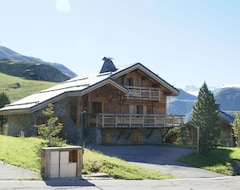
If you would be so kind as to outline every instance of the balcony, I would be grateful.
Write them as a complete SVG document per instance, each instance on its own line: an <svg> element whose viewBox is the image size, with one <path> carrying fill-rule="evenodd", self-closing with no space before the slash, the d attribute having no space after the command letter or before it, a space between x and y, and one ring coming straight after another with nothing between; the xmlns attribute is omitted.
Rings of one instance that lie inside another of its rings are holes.
<svg viewBox="0 0 240 190"><path fill-rule="evenodd" d="M128 90L128 92L125 97L128 99L133 99L146 100L150 100L159 101L160 99L160 90L157 88L151 88L141 87L129 86L125 86Z"/></svg>
<svg viewBox="0 0 240 190"><path fill-rule="evenodd" d="M165 128L182 127L184 123L184 116L180 115L171 115L151 114L104 114L102 113L97 115L96 120L96 126L100 128Z"/></svg>

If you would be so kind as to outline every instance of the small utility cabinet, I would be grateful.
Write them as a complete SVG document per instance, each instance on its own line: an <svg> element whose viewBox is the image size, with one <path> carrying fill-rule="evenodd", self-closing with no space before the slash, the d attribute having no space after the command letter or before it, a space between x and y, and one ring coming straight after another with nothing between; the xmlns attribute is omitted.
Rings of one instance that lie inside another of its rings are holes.
<svg viewBox="0 0 240 190"><path fill-rule="evenodd" d="M77 177L81 178L82 177L83 155L83 150L81 146L69 146L65 147L48 147L42 148L41 153L41 174L44 179L57 178L68 178Z"/></svg>

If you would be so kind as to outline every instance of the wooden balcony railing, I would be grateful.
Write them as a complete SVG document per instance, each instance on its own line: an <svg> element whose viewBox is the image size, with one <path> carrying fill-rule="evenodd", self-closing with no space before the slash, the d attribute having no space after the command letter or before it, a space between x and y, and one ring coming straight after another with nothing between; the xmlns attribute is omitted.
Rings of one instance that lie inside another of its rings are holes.
<svg viewBox="0 0 240 190"><path fill-rule="evenodd" d="M128 87L128 93L126 94L126 98L129 99L133 99L148 100L152 100L159 101L160 99L160 90L157 88L138 87L132 86L126 86L127 89Z"/></svg>
<svg viewBox="0 0 240 190"><path fill-rule="evenodd" d="M102 113L97 115L96 120L96 126L102 128L167 128L178 127L182 127L184 123L184 116L180 115L170 115L150 114L106 114Z"/></svg>

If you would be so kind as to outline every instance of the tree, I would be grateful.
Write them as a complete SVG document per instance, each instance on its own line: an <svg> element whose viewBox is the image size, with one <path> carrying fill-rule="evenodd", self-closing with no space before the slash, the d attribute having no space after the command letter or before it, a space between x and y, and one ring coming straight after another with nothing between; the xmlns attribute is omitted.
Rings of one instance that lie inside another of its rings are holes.
<svg viewBox="0 0 240 190"><path fill-rule="evenodd" d="M221 131L220 130L220 125L219 108L218 104L215 103L215 99L212 92L208 90L207 84L205 82L202 86L199 91L198 99L196 103L193 107L193 117L191 123L193 127L197 129L197 154L199 153L204 156L207 156L214 147L215 147L216 143L220 136Z"/></svg>
<svg viewBox="0 0 240 190"><path fill-rule="evenodd" d="M190 144L191 140L190 135L190 133L187 127L179 127L175 128L175 130L177 138L175 142L175 144L186 145Z"/></svg>
<svg viewBox="0 0 240 190"><path fill-rule="evenodd" d="M233 131L233 135L236 139L236 143L239 148L240 144L240 112L236 112L235 114L235 118L233 122L231 123Z"/></svg>
<svg viewBox="0 0 240 190"><path fill-rule="evenodd" d="M54 115L53 104L48 104L47 108L41 112L46 116L49 117L49 118L46 123L38 125L36 125L38 132L39 137L43 138L46 142L44 144L49 147L57 146L61 146L66 142L61 138L60 138L57 136L61 131L63 127L64 126L60 123L58 123L58 117L54 117Z"/></svg>
<svg viewBox="0 0 240 190"><path fill-rule="evenodd" d="M10 103L10 100L8 96L3 92L1 93L0 94L0 108L4 107L5 105ZM4 132L4 126L7 122L7 117L4 115L0 115L0 134L3 134Z"/></svg>

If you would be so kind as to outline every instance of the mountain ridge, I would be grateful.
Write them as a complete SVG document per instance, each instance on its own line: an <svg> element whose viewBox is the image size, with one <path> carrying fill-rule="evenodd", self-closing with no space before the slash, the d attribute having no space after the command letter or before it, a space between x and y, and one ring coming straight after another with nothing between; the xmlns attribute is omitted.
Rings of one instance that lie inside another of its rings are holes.
<svg viewBox="0 0 240 190"><path fill-rule="evenodd" d="M216 88L211 90L213 92L215 99L216 103L220 105L220 110L223 111L240 111L240 85L224 85L224 86ZM172 98L172 97L168 99L167 109L167 113L170 114L174 114L185 115L189 114L192 110L193 107L197 100L197 96L195 96L181 89L179 89L180 94L176 97Z"/></svg>
<svg viewBox="0 0 240 190"><path fill-rule="evenodd" d="M55 82L61 82L77 76L75 73L63 65L58 63L53 63L41 60L40 58L37 58L20 54L6 47L2 46L0 46L0 72L1 72L15 76L24 77L27 79L38 80L43 80ZM18 66L18 71L16 71L16 66L17 64Z"/></svg>

